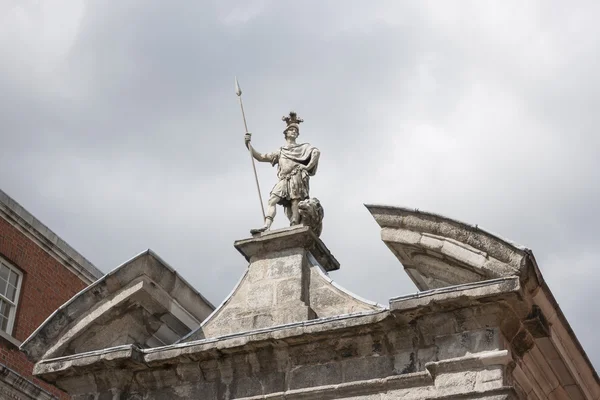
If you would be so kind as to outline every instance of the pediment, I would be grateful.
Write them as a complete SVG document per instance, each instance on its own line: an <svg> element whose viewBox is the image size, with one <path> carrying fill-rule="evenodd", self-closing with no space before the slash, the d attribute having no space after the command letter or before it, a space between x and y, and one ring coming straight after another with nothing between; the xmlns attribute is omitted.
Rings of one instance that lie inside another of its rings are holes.
<svg viewBox="0 0 600 400"><path fill-rule="evenodd" d="M171 344L200 326L201 322L213 311L214 307L153 252L148 250L122 265L76 295L54 313L22 344L21 349L34 361L71 355L123 345L133 344L141 348L148 348Z"/></svg>
<svg viewBox="0 0 600 400"><path fill-rule="evenodd" d="M419 290L428 290L510 276L522 276L527 273L525 266L528 258L528 250L488 232L476 226L472 226L437 214L397 207L372 205L366 205L368 209L381 227L381 237L384 242L401 263Z"/></svg>

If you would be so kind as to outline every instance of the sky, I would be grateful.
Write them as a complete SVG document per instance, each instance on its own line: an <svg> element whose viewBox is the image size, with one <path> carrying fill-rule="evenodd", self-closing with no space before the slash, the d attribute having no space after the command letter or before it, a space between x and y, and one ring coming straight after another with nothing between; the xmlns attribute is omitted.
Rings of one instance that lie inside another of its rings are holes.
<svg viewBox="0 0 600 400"><path fill-rule="evenodd" d="M239 79L253 144L259 152L272 152L284 144L281 117L294 109L303 120L299 141L312 143L322 151L318 172L311 180L311 195L320 199L325 211L322 239L342 265L331 279L362 297L387 304L389 298L417 291L402 267L380 239L380 229L363 204L386 204L427 210L479 226L532 249L547 282L592 362L600 367L600 311L596 299L600 278L600 242L596 227L600 224L600 114L596 108L600 102L600 2L592 1L330 1L239 0L197 1L128 0L112 1L52 0L0 0L0 187L105 273L147 248L153 249L216 306L228 295L248 265L232 244L263 224L250 159L243 142L244 129L233 79ZM264 201L276 180L276 170L268 163L256 165ZM280 208L274 228L287 224Z"/></svg>

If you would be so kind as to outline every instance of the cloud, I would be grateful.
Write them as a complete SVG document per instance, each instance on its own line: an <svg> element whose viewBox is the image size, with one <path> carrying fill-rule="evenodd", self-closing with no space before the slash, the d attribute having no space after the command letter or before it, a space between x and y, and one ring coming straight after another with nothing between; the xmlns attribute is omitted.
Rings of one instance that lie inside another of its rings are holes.
<svg viewBox="0 0 600 400"><path fill-rule="evenodd" d="M594 2L567 3L523 2L400 3L390 0L369 4L357 1L319 2L226 1L197 3L129 0L117 2L66 2L55 8L32 2L6 2L0 5L0 123L4 151L0 163L1 187L106 272L145 248L153 248L213 302L219 303L237 281L246 264L231 245L261 223L249 157L243 145L243 127L232 80L239 76L254 146L263 153L282 145L281 116L294 108L304 120L300 137L322 149L319 172L311 182L312 193L325 205L324 241L343 265L332 277L359 295L384 303L391 297L416 291L397 261L379 239L379 228L361 204L369 202L409 206L436 212L479 225L532 248L549 285L594 363L600 363L600 354L593 333L600 316L589 304L599 280L595 267L600 257L595 232L600 216L598 113L593 110L600 92L598 29L594 18L600 6ZM275 169L261 163L258 170L264 199L275 182ZM281 212L275 226L286 225Z"/></svg>

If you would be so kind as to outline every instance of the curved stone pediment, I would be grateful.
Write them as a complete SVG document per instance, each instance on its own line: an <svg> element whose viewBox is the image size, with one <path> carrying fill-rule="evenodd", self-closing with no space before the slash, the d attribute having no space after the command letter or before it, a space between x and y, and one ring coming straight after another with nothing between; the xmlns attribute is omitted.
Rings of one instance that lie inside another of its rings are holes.
<svg viewBox="0 0 600 400"><path fill-rule="evenodd" d="M410 277L420 290L426 290L516 275L521 277L527 272L525 265L529 253L527 249L500 238L479 228L439 215L405 208L388 206L365 205L381 227L381 238L402 264Z"/></svg>
<svg viewBox="0 0 600 400"><path fill-rule="evenodd" d="M211 313L214 307L153 252L147 250L109 273L76 295L56 311L21 345L21 349L34 361L71 355L123 345L133 344L141 348L154 347L173 343L193 330Z"/></svg>

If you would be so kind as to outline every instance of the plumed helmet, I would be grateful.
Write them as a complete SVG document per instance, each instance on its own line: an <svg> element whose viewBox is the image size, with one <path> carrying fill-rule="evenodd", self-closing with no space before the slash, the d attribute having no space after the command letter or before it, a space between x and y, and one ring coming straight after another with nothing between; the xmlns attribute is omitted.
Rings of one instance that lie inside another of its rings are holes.
<svg viewBox="0 0 600 400"><path fill-rule="evenodd" d="M296 128L296 129L299 134L300 129L299 128L299 124L303 122L303 119L301 119L297 118L297 113L293 111L290 111L289 116L285 116L281 119L286 122L286 127L283 131L284 135L288 129L292 127Z"/></svg>

